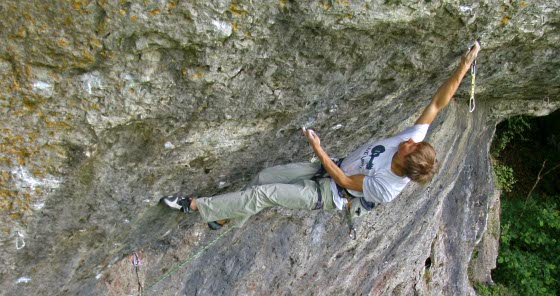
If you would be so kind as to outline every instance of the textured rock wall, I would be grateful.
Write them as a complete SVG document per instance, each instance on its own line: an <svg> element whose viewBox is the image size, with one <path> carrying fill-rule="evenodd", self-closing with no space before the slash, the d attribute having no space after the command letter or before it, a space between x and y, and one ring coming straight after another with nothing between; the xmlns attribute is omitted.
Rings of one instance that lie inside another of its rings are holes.
<svg viewBox="0 0 560 296"><path fill-rule="evenodd" d="M189 217L157 207L157 197L180 189L203 195L239 189L258 170L272 165L312 159L311 150L296 130L303 125L318 129L324 146L332 156L342 156L369 138L391 135L413 122L436 89L450 73L470 41L480 36L483 48L479 60L475 113L467 113L468 81L460 89L455 100L433 124L428 138L437 149L443 167L429 187L409 186L396 202L380 207L360 222L358 241L347 240L341 213L271 210L258 214L245 228L234 230L189 266L155 287L152 293L161 295L268 294L296 295L385 294L472 294L468 266L474 253L479 254L488 220L488 209L496 202L487 152L495 124L508 115L526 113L543 116L560 106L559 5L556 1L479 1L472 3L453 1L265 1L23 1L5 0L0 3L0 102L2 111L0 153L1 280L4 295L111 295L133 294L137 286L127 257L132 250L143 250L142 281L148 284L215 237L196 217ZM477 275L484 274L484 267L471 268Z"/></svg>

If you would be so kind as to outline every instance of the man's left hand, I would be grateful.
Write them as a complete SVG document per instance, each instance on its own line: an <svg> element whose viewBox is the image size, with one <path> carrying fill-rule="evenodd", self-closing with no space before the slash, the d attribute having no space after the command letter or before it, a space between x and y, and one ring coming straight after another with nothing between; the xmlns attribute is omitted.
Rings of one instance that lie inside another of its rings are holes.
<svg viewBox="0 0 560 296"><path fill-rule="evenodd" d="M461 66L463 67L470 68L470 66L476 58L481 47L478 41L475 41L474 45L466 52L461 56Z"/></svg>

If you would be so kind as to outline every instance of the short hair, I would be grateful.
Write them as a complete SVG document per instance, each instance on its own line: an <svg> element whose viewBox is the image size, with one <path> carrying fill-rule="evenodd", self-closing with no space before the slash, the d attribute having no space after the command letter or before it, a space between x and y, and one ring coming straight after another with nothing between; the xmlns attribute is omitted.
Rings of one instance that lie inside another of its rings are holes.
<svg viewBox="0 0 560 296"><path fill-rule="evenodd" d="M431 180L434 175L438 170L439 164L436 158L436 153L433 147L428 143L423 141L418 143L416 149L409 153L405 158L406 164L405 162L404 174L412 180L421 184L425 184Z"/></svg>

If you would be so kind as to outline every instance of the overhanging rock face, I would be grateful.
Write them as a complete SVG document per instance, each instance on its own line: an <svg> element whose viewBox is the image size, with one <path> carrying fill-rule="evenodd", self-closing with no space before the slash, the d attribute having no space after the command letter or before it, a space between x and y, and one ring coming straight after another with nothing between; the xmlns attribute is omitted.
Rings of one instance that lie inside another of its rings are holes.
<svg viewBox="0 0 560 296"><path fill-rule="evenodd" d="M466 80L454 100L432 124L428 139L437 149L442 170L426 188L410 184L394 202L379 207L358 223L358 240L348 240L342 213L277 209L261 212L245 226L228 233L202 255L149 290L153 295L302 295L347 295L474 294L469 280L481 280L488 272L477 256L497 232L485 232L496 220L496 203L488 151L496 123L510 114L544 115L560 107L560 14L560 4L554 1L493 2L465 5L452 1L432 1L421 4L403 1L328 1L308 3L304 1L195 1L3 1L0 5L0 89L2 139L0 143L1 283L5 295L120 295L136 293L137 279L127 256L136 249L144 259L138 277L146 287L218 236L196 217L169 211L156 205L160 195L181 190L202 195L237 190L263 167L312 159L312 151L297 130L303 125L316 128L329 155L342 156L372 137L386 137L413 123L435 91L451 72L470 42L480 36L483 48L479 56L475 113L468 113L469 84Z"/></svg>

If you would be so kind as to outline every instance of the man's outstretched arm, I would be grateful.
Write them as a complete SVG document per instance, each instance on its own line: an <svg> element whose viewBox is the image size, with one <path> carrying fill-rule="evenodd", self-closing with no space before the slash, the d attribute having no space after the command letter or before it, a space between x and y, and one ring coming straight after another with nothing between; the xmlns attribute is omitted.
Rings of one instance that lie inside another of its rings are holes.
<svg viewBox="0 0 560 296"><path fill-rule="evenodd" d="M429 104L423 112L416 122L416 124L430 124L435 118L439 111L447 105L455 93L463 78L470 68L470 66L476 57L480 49L479 43L475 41L475 45L466 53L461 57L461 61L457 69L453 73L439 88Z"/></svg>
<svg viewBox="0 0 560 296"><path fill-rule="evenodd" d="M363 185L362 185L365 175L360 175L346 176L342 170L334 163L328 155L322 148L320 145L320 140L313 130L303 128L302 130L309 141L314 151L328 173L335 182L335 183L344 188L357 191L363 192Z"/></svg>

